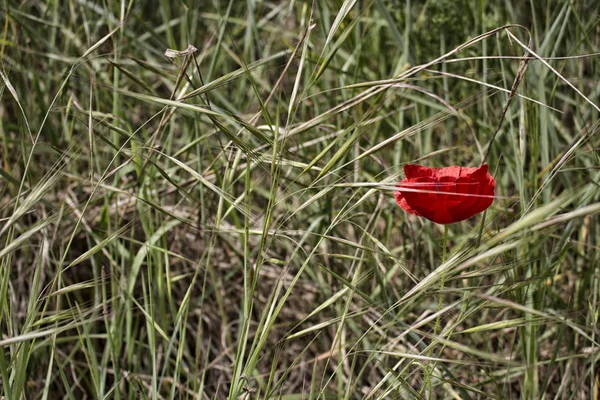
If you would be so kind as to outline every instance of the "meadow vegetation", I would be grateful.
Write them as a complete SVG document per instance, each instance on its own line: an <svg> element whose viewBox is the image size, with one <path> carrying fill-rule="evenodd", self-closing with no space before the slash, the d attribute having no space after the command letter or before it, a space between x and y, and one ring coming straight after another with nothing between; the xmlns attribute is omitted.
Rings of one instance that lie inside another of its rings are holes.
<svg viewBox="0 0 600 400"><path fill-rule="evenodd" d="M597 1L302 0L180 0L28 1L0 0L0 393L5 400L36 399L600 399L600 185L600 8ZM486 212L448 227L447 255L443 257L444 227L402 211L392 196L405 164L477 167L484 159L496 181L496 200Z"/></svg>

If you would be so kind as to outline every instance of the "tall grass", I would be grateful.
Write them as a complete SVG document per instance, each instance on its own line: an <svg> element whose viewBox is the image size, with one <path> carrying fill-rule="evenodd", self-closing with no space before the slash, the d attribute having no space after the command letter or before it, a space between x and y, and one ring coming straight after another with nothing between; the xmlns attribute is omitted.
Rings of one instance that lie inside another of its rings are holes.
<svg viewBox="0 0 600 400"><path fill-rule="evenodd" d="M596 2L479 1L210 1L2 1L0 48L0 384L4 399L389 399L599 399L600 223L599 83L600 11ZM394 202L393 191L405 164L478 166L485 158L497 183L497 198L488 212L448 227L448 256L442 261L444 227L403 212Z"/></svg>

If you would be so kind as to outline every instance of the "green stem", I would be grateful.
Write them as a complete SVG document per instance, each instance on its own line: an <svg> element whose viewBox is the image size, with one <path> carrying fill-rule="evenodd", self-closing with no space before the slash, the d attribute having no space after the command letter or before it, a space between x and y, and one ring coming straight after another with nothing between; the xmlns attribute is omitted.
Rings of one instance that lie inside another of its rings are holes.
<svg viewBox="0 0 600 400"><path fill-rule="evenodd" d="M444 234L443 241L442 258L442 262L443 264L446 260L447 254L447 243L448 229L448 225L444 225ZM442 283L443 281L443 275L442 277Z"/></svg>
<svg viewBox="0 0 600 400"><path fill-rule="evenodd" d="M447 255L447 243L448 229L448 225L444 225L443 249L442 250L442 264L446 263ZM440 294L438 304L438 313L442 309L443 303L443 295L442 291L444 288L444 276L442 273L440 284ZM436 323L434 329L434 334L438 333L441 316L442 315L438 315L436 319Z"/></svg>
<svg viewBox="0 0 600 400"><path fill-rule="evenodd" d="M442 252L442 264L446 263L447 255L447 245L448 229L448 225L444 225L444 232ZM443 292L445 282L444 279L445 278L442 274L440 284L440 292L438 304L438 312L442 309L443 303ZM433 374L436 364L434 363L431 368L429 372L428 382L429 386L429 400L432 396L432 381L431 377ZM438 334L441 319L441 315L438 315L435 322L434 331L434 336ZM433 346L430 351L430 356L433 352Z"/></svg>

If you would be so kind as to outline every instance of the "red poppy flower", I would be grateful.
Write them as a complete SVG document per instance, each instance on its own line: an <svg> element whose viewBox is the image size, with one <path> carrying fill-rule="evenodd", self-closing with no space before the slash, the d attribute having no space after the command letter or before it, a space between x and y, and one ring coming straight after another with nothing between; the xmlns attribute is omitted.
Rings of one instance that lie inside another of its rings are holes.
<svg viewBox="0 0 600 400"><path fill-rule="evenodd" d="M493 202L495 190L495 182L493 178L488 172L488 166L485 164L478 168L467 168L456 166L452 166L444 168L430 168L413 164L407 164L404 168L406 177L397 185L400 189L394 193L397 204L406 211L415 215L424 217L439 224L449 224L464 220L487 209Z"/></svg>

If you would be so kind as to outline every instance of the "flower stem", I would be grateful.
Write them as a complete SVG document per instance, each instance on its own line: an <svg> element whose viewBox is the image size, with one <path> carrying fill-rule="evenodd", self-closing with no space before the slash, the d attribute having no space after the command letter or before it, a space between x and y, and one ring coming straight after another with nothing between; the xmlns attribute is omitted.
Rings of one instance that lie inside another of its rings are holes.
<svg viewBox="0 0 600 400"><path fill-rule="evenodd" d="M447 243L448 229L448 225L444 225L443 249L442 250L442 264L446 262L447 254ZM440 284L440 294L438 304L438 313L442 309L443 303L443 293L441 293L444 287L444 275L442 274ZM434 331L434 335L438 333L440 323L441 315L437 315Z"/></svg>
<svg viewBox="0 0 600 400"><path fill-rule="evenodd" d="M442 258L442 262L443 264L446 260L447 254L447 243L448 229L448 225L444 225L444 234L443 241ZM443 275L442 277L442 283L443 281Z"/></svg>
<svg viewBox="0 0 600 400"><path fill-rule="evenodd" d="M447 245L448 229L448 225L444 225L444 232L442 254L442 264L446 263L447 255ZM444 281L445 277L442 274L440 282L440 293L438 303L438 312L442 309L443 305L443 297ZM428 382L429 384L429 397L431 400L432 392L432 377L436 364L435 362L431 368L429 372ZM434 336L438 334L441 319L441 315L439 314L436 319L434 330ZM430 352L430 357L433 352L433 346Z"/></svg>

